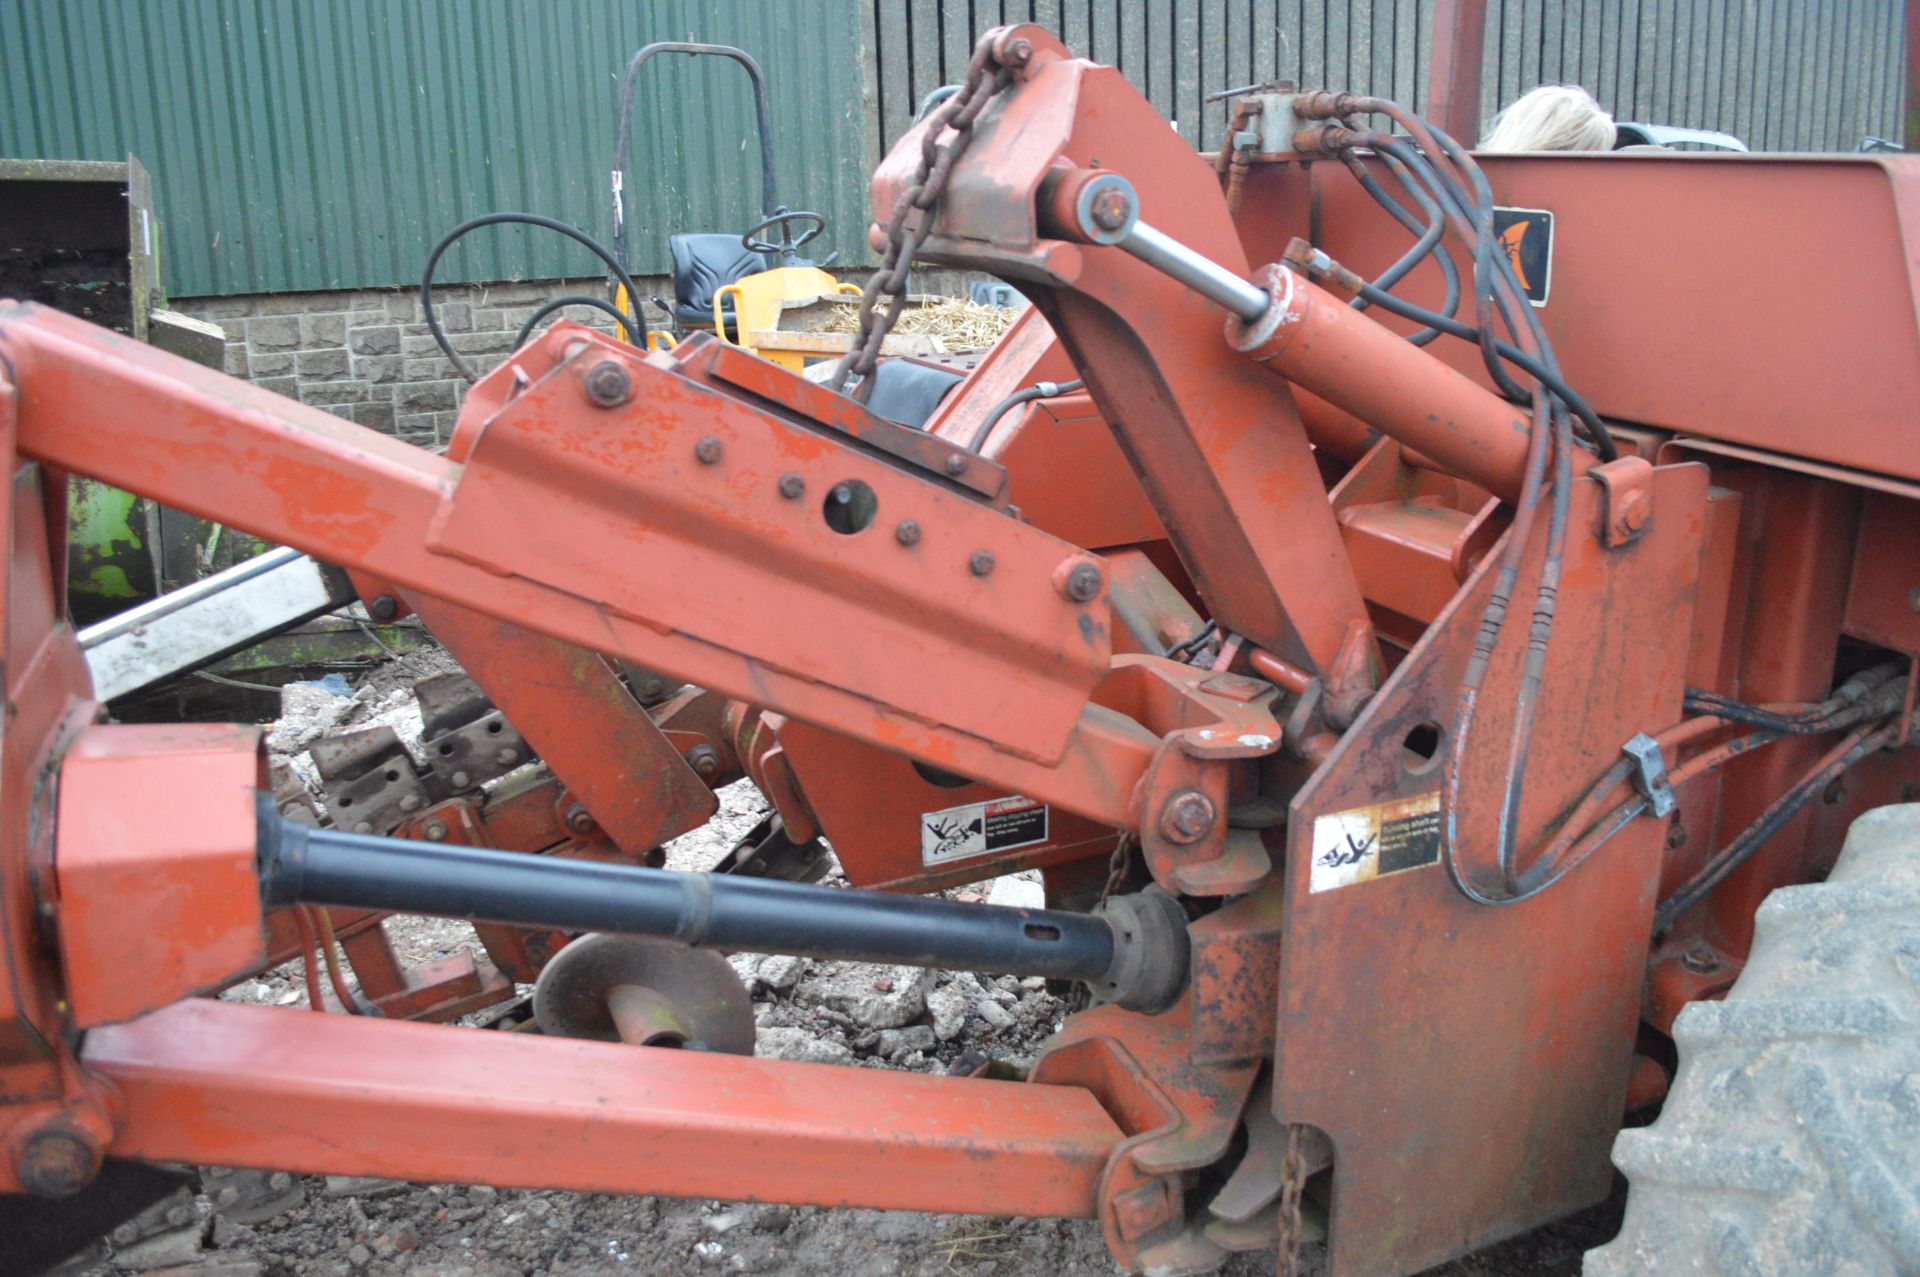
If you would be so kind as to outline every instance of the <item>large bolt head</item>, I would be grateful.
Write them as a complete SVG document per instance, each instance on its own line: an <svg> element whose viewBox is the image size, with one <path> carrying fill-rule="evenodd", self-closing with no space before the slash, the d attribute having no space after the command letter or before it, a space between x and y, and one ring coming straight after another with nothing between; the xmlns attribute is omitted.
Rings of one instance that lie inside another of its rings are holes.
<svg viewBox="0 0 1920 1277"><path fill-rule="evenodd" d="M1190 845L1203 839L1212 831L1217 819L1216 806L1210 798L1199 790L1187 789L1178 792L1163 806L1160 819L1160 831L1169 841L1181 845Z"/></svg>
<svg viewBox="0 0 1920 1277"><path fill-rule="evenodd" d="M30 1194L42 1197L67 1197L78 1192L93 1180L100 1167L103 1155L99 1144L84 1132L70 1127L56 1127L37 1132L28 1139L18 1155L14 1168L22 1187Z"/></svg>
<svg viewBox="0 0 1920 1277"><path fill-rule="evenodd" d="M972 574L978 577L988 576L995 568L995 557L991 552L984 550L973 552L969 560L969 569Z"/></svg>
<svg viewBox="0 0 1920 1277"><path fill-rule="evenodd" d="M1098 191L1092 198L1089 210L1092 221L1103 230L1118 231L1125 227L1132 213L1132 203L1125 191L1115 187L1107 187Z"/></svg>
<svg viewBox="0 0 1920 1277"><path fill-rule="evenodd" d="M604 408L616 407L628 402L632 392L631 378L626 368L617 360L605 359L595 364L585 375L584 388L589 400L597 406Z"/></svg>
<svg viewBox="0 0 1920 1277"><path fill-rule="evenodd" d="M687 759L688 763L703 780L710 780L718 776L721 769L721 762L717 750L708 745L698 745L688 752Z"/></svg>
<svg viewBox="0 0 1920 1277"><path fill-rule="evenodd" d="M1652 504L1647 492L1636 490L1627 493L1623 498L1619 512L1619 520L1624 530L1629 533L1637 533L1645 529L1650 521L1652 510Z"/></svg>
<svg viewBox="0 0 1920 1277"><path fill-rule="evenodd" d="M1072 602L1083 603L1091 601L1099 595L1103 582L1101 571L1096 565L1084 561L1074 565L1067 573L1063 587L1064 596Z"/></svg>

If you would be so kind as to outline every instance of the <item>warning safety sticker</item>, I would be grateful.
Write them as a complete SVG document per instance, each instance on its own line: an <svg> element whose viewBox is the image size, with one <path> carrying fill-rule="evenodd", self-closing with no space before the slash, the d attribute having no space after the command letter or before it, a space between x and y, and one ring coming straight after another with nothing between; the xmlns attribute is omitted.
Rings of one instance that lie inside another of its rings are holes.
<svg viewBox="0 0 1920 1277"><path fill-rule="evenodd" d="M1017 796L1008 797L921 814L920 823L921 852L924 866L998 853L1048 840L1049 807L1035 800Z"/></svg>
<svg viewBox="0 0 1920 1277"><path fill-rule="evenodd" d="M1440 855L1442 831L1439 792L1427 794L1321 816L1314 821L1310 890L1317 893L1436 863Z"/></svg>

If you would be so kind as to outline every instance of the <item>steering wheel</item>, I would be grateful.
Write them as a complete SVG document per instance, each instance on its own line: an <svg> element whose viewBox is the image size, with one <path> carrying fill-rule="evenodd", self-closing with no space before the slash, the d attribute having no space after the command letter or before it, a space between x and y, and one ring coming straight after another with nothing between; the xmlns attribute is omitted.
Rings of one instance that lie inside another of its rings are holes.
<svg viewBox="0 0 1920 1277"><path fill-rule="evenodd" d="M741 237L742 246L752 252L790 254L817 238L825 229L825 217L813 212L781 209L748 229ZM761 233L776 226L782 229L782 242L770 242L756 238ZM794 223L811 223L798 236L794 238Z"/></svg>

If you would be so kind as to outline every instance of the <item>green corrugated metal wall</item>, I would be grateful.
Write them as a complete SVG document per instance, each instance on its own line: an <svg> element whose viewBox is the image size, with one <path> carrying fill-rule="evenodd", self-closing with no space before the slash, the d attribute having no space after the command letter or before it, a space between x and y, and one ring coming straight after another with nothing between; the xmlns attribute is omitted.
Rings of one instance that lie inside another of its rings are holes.
<svg viewBox="0 0 1920 1277"><path fill-rule="evenodd" d="M740 45L760 58L771 87L783 201L827 214L834 233L820 248L864 260L866 174L881 145L905 131L923 94L960 76L976 34L1001 22L1040 21L1078 52L1118 66L1196 145L1217 146L1225 119L1206 93L1273 77L1425 101L1434 0L388 0L0 0L0 155L114 159L131 149L152 167L167 228L165 278L174 295L382 286L415 281L424 252L445 228L477 213L512 207L557 216L603 237L610 229L607 188L619 77L631 52L652 39L695 39ZM1758 149L1849 150L1868 134L1900 138L1903 0L1488 0L1485 113L1540 81L1583 82L1620 118L1728 130ZM635 112L637 188L628 195L638 271L662 271L668 231L744 228L760 199L746 77L731 63L670 57L649 64ZM446 260L446 279L497 279L598 273L584 251L538 231L488 230Z"/></svg>
<svg viewBox="0 0 1920 1277"><path fill-rule="evenodd" d="M1541 82L1578 82L1620 119L1732 131L1756 150L1850 150L1869 134L1898 141L1901 127L1903 0L1488 0L1483 89L1484 116ZM1384 95L1424 109L1433 32L1434 0L871 0L878 39L879 119L888 140L905 130L922 95L962 76L976 34L1003 21L1036 21L1057 32L1076 53L1116 66L1197 146L1216 148L1224 131L1225 111L1202 100L1218 90L1272 79Z"/></svg>
<svg viewBox="0 0 1920 1277"><path fill-rule="evenodd" d="M135 152L153 171L165 233L163 275L174 296L382 286L415 281L433 240L466 217L506 208L546 213L605 238L611 233L608 190L620 78L632 53L650 40L689 39L739 45L760 59L768 78L784 202L825 213L833 232L819 249L863 245L868 144L862 98L862 14L853 0L799 4L783 0L111 0L5 0L0 5L0 156L114 159ZM647 64L634 109L635 188L627 194L636 272L663 271L669 231L745 229L760 209L758 152L746 74L731 61L665 55ZM598 274L587 251L543 231L484 229L443 261L443 279L489 280Z"/></svg>
<svg viewBox="0 0 1920 1277"><path fill-rule="evenodd" d="M1587 87L1619 119L1730 131L1757 151L1853 150L1869 134L1898 142L1902 127L1904 0L1490 0L1483 100L1485 114L1542 82L1575 82Z"/></svg>
<svg viewBox="0 0 1920 1277"><path fill-rule="evenodd" d="M1056 32L1074 52L1117 68L1198 147L1218 147L1226 121L1226 109L1203 98L1220 90L1276 79L1378 93L1405 102L1423 102L1431 41L1432 0L971 0L872 0L881 53L879 76L881 130L889 139L904 131L920 98L931 89L962 77L975 36L1000 22L1035 21Z"/></svg>

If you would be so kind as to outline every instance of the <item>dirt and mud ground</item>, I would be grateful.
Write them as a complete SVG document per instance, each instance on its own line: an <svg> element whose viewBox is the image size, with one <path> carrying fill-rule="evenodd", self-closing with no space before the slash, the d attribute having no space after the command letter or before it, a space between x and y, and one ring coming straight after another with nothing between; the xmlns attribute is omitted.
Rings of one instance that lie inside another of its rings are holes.
<svg viewBox="0 0 1920 1277"><path fill-rule="evenodd" d="M206 1194L183 1193L156 1210L136 1240L130 1230L69 1266L70 1277L399 1277L582 1277L587 1274L793 1274L797 1277L1046 1275L1108 1277L1116 1272L1093 1222L808 1208L321 1177L278 1179L281 1210L249 1223L237 1223ZM852 1066L942 1073L990 1058L1026 1067L1066 1010L1041 981L742 954L730 959L755 994L758 1055ZM426 653L364 679L354 696L307 687L288 692L271 740L276 753L310 776L303 749L323 732L390 721L405 739L419 732L408 676L451 667L442 653ZM1578 1273L1580 1252L1610 1236L1619 1221L1617 1201L1442 1268L1433 1277L1515 1277ZM713 865L766 809L763 798L743 781L721 791L721 811L709 825L668 845L669 866L697 871ZM478 947L470 926L445 920L406 917L389 924L399 952L416 962ZM305 999L301 968L297 962L244 982L224 995L237 1000L290 1006ZM953 894L1002 903L1038 903L1039 882L1031 876L986 882ZM1221 1271L1231 1277L1273 1272L1274 1256L1238 1256ZM1320 1247L1307 1247L1306 1273L1325 1271Z"/></svg>

